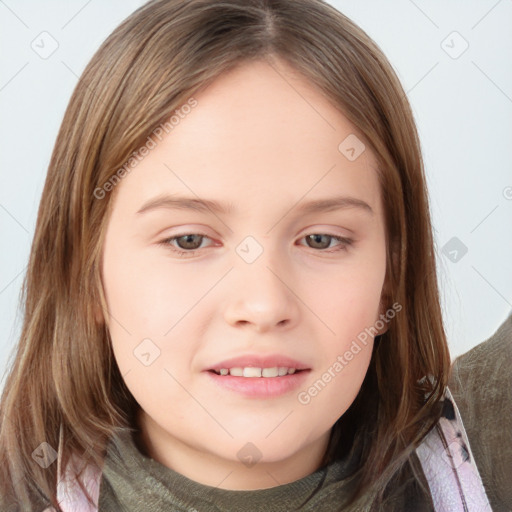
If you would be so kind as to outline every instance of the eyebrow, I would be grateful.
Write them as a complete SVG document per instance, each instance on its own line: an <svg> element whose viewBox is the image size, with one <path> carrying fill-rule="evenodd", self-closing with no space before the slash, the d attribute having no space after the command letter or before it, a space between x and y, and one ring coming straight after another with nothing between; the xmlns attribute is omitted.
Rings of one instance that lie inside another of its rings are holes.
<svg viewBox="0 0 512 512"><path fill-rule="evenodd" d="M234 208L233 202L226 205L214 200L204 199L175 195L163 195L151 199L144 203L136 214L141 214L158 209L169 209L190 210L202 212L213 212L221 214L228 214L233 213ZM374 211L369 204L360 199L348 196L335 196L335 197L313 200L302 204L295 208L291 208L302 214L308 214L320 212L327 212L341 209L356 208L373 215Z"/></svg>

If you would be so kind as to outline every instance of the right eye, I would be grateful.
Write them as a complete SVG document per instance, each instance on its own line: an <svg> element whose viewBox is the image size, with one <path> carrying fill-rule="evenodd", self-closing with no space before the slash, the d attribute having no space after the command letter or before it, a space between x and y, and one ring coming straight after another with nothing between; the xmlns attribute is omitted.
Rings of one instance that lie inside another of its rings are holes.
<svg viewBox="0 0 512 512"><path fill-rule="evenodd" d="M209 238L205 235L200 233L187 233L185 234L177 235L164 239L158 243L182 256L189 255L194 255L201 246L202 239ZM178 247L173 246L174 242L179 243ZM197 243L199 238L199 244Z"/></svg>

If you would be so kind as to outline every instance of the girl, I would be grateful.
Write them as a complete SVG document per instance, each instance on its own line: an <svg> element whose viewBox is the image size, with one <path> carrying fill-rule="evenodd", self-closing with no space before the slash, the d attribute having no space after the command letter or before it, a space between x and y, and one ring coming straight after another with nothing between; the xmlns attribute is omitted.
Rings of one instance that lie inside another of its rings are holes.
<svg viewBox="0 0 512 512"><path fill-rule="evenodd" d="M442 323L424 173L416 129L406 96L389 63L367 35L339 12L319 0L186 1L152 0L128 17L101 46L85 70L73 94L56 141L41 202L24 290L25 318L18 350L2 396L0 443L1 491L7 510L195 511L220 510L470 510L488 510L488 502L472 457L460 460L461 447L472 453L447 385L450 359Z"/></svg>

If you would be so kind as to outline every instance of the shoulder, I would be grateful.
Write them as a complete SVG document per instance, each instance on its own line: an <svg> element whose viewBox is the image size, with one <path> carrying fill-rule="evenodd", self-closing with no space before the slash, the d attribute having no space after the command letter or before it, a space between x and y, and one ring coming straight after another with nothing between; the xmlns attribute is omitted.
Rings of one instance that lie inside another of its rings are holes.
<svg viewBox="0 0 512 512"><path fill-rule="evenodd" d="M457 357L452 365L448 386L459 409L474 457L491 503L496 510L512 510L512 489L509 484L512 467L512 316L511 314L492 336L469 351Z"/></svg>
<svg viewBox="0 0 512 512"><path fill-rule="evenodd" d="M453 389L458 388L462 385L467 386L471 384L470 374L479 378L485 376L486 381L490 381L494 387L487 387L499 396L509 395L509 393L503 393L502 386L497 386L498 381L502 383L504 378L508 383L512 383L512 374L510 371L510 365L512 354L512 314L510 314L507 319L503 322L493 335L472 349L456 358L452 365L452 373L450 378ZM473 382L473 387L477 387Z"/></svg>

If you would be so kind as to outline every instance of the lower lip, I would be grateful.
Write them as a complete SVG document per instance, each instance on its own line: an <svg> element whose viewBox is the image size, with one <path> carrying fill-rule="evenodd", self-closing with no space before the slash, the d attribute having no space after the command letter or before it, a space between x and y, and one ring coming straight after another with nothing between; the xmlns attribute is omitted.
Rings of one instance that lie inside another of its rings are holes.
<svg viewBox="0 0 512 512"><path fill-rule="evenodd" d="M280 396L290 392L299 387L303 383L310 371L309 369L284 376L276 377L240 377L228 375L219 375L211 371L206 372L215 383L223 389L236 392L248 397L265 399Z"/></svg>

